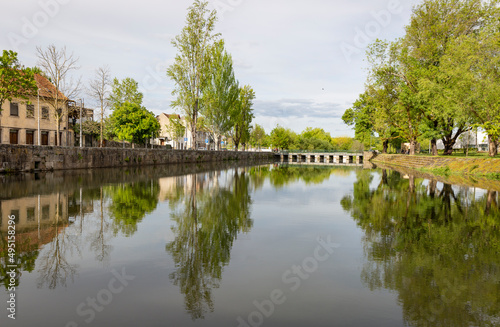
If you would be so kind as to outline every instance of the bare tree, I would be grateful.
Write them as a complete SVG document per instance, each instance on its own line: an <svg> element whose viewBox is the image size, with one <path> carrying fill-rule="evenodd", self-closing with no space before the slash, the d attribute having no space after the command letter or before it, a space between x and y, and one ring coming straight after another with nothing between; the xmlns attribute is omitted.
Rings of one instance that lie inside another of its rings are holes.
<svg viewBox="0 0 500 327"><path fill-rule="evenodd" d="M68 103L71 99L75 99L80 92L81 78L75 80L68 75L72 70L76 70L80 68L77 64L78 58L71 54L67 53L66 47L58 49L53 45L49 45L46 49L36 46L38 60L37 65L39 66L55 88L54 90L48 90L51 96L44 99L52 105L57 126L56 145L61 145L60 132L60 125L63 117L66 117L66 122L68 119Z"/></svg>
<svg viewBox="0 0 500 327"><path fill-rule="evenodd" d="M90 81L89 86L87 91L88 95L98 102L100 103L100 141L99 146L102 147L103 145L103 134L104 124L105 110L109 107L109 103L108 99L111 93L110 84L111 86L111 75L110 70L108 66L104 66L96 69L95 71L94 78Z"/></svg>

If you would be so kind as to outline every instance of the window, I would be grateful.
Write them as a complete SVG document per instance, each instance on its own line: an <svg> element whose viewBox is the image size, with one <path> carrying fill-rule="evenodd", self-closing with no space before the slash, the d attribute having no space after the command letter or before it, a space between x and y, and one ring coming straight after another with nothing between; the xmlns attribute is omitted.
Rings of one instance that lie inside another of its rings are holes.
<svg viewBox="0 0 500 327"><path fill-rule="evenodd" d="M48 205L46 205L42 207L42 220L48 220L50 217L50 206Z"/></svg>
<svg viewBox="0 0 500 327"><path fill-rule="evenodd" d="M32 130L27 130L26 133L26 144L29 145L33 145L34 143L34 131Z"/></svg>
<svg viewBox="0 0 500 327"><path fill-rule="evenodd" d="M10 144L18 144L18 136L19 132L20 131L11 129L10 132Z"/></svg>
<svg viewBox="0 0 500 327"><path fill-rule="evenodd" d="M28 208L27 209L27 220L28 222L35 221L35 209L34 207L30 207Z"/></svg>
<svg viewBox="0 0 500 327"><path fill-rule="evenodd" d="M20 210L11 210L11 214L10 215L15 217L14 220L14 221L17 225L19 223L20 215Z"/></svg>
<svg viewBox="0 0 500 327"><path fill-rule="evenodd" d="M42 119L49 119L49 108L47 107L42 107Z"/></svg>
<svg viewBox="0 0 500 327"><path fill-rule="evenodd" d="M57 109L57 115L58 117L62 117L62 108L58 108L60 109Z"/></svg>
<svg viewBox="0 0 500 327"><path fill-rule="evenodd" d="M48 145L49 143L49 136L48 131L42 131L41 134L41 145Z"/></svg>
<svg viewBox="0 0 500 327"><path fill-rule="evenodd" d="M34 118L34 105L27 105L26 113L26 117L29 118Z"/></svg>
<svg viewBox="0 0 500 327"><path fill-rule="evenodd" d="M19 116L19 107L18 103L10 103L10 115L13 116Z"/></svg>

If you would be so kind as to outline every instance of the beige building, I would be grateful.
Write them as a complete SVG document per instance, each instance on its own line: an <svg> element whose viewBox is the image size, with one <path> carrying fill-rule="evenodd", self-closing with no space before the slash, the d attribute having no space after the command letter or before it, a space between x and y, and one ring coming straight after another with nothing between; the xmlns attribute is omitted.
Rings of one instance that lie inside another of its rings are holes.
<svg viewBox="0 0 500 327"><path fill-rule="evenodd" d="M185 118L175 114L167 114L163 113L156 118L159 121L161 128L159 137L154 140L154 145L171 145L173 149L213 149L214 145L209 132L197 130L197 136L196 145L193 145L193 140L190 125ZM176 138L172 135L170 117L173 117L180 120L185 128L184 134L182 137ZM206 143L208 139L210 143Z"/></svg>
<svg viewBox="0 0 500 327"><path fill-rule="evenodd" d="M0 144L7 144L34 145L51 145L74 146L74 134L70 126L68 115L68 99L61 93L59 93L60 104L58 109L61 116L60 122L59 133L60 144L56 142L57 124L56 113L53 100L55 95L56 90L52 83L46 78L35 73L35 79L38 89L38 95L30 96L28 100L22 99L14 99L3 103L0 114Z"/></svg>

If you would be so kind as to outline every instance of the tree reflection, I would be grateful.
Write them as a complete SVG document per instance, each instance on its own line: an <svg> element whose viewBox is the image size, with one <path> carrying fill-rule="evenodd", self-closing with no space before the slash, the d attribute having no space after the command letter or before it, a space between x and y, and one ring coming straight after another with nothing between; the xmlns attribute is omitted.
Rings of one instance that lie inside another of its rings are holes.
<svg viewBox="0 0 500 327"><path fill-rule="evenodd" d="M380 183L376 189L369 189L374 177L370 171L359 171L354 188L354 194L342 198L342 205L352 216L365 233L365 252L368 260L363 268L361 279L372 290L383 288L397 291L406 323L413 326L493 326L499 323L500 306L498 288L500 284L500 219L497 193L490 191L479 197L468 188L460 188L445 184L439 189L436 181L426 181L394 172L383 171Z"/></svg>
<svg viewBox="0 0 500 327"><path fill-rule="evenodd" d="M213 311L212 290L219 287L223 269L230 261L230 252L234 241L237 237L238 233L250 231L253 223L250 217L251 198L249 194L249 176L236 168L227 185L220 185L218 173L187 176L178 186L186 191L184 202L176 202L172 218L176 225L172 229L176 236L174 240L166 245L166 249L172 256L177 268L170 276L174 284L180 287L181 292L185 297L185 303L186 309L193 319L202 319L206 313Z"/></svg>
<svg viewBox="0 0 500 327"><path fill-rule="evenodd" d="M38 287L41 288L47 285L49 289L55 289L58 285L65 286L68 278L73 280L77 272L78 265L72 264L67 260L67 256L73 254L75 250L79 250L79 244L77 244L76 239L67 234L67 221L63 216L60 198L60 193L57 193L57 199L55 207L53 230L54 235L52 240L43 251L38 261L38 267L39 277L37 281Z"/></svg>
<svg viewBox="0 0 500 327"><path fill-rule="evenodd" d="M137 224L143 219L146 214L153 212L156 208L158 203L159 185L157 180L152 180L147 182L139 182L108 187L107 191L111 199L111 203L109 207L109 212L113 219L112 229L115 235L120 232L127 236L132 236L137 230Z"/></svg>

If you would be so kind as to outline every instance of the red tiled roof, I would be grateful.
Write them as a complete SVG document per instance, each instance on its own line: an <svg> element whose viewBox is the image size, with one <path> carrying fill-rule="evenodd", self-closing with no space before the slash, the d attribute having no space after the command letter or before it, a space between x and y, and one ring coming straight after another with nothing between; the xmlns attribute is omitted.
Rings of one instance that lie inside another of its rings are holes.
<svg viewBox="0 0 500 327"><path fill-rule="evenodd" d="M47 78L43 76L38 74L34 74L35 79L37 86L39 90L39 94L41 97L50 98L54 98L56 93L56 88ZM64 100L68 100L60 90L59 93L59 99Z"/></svg>

